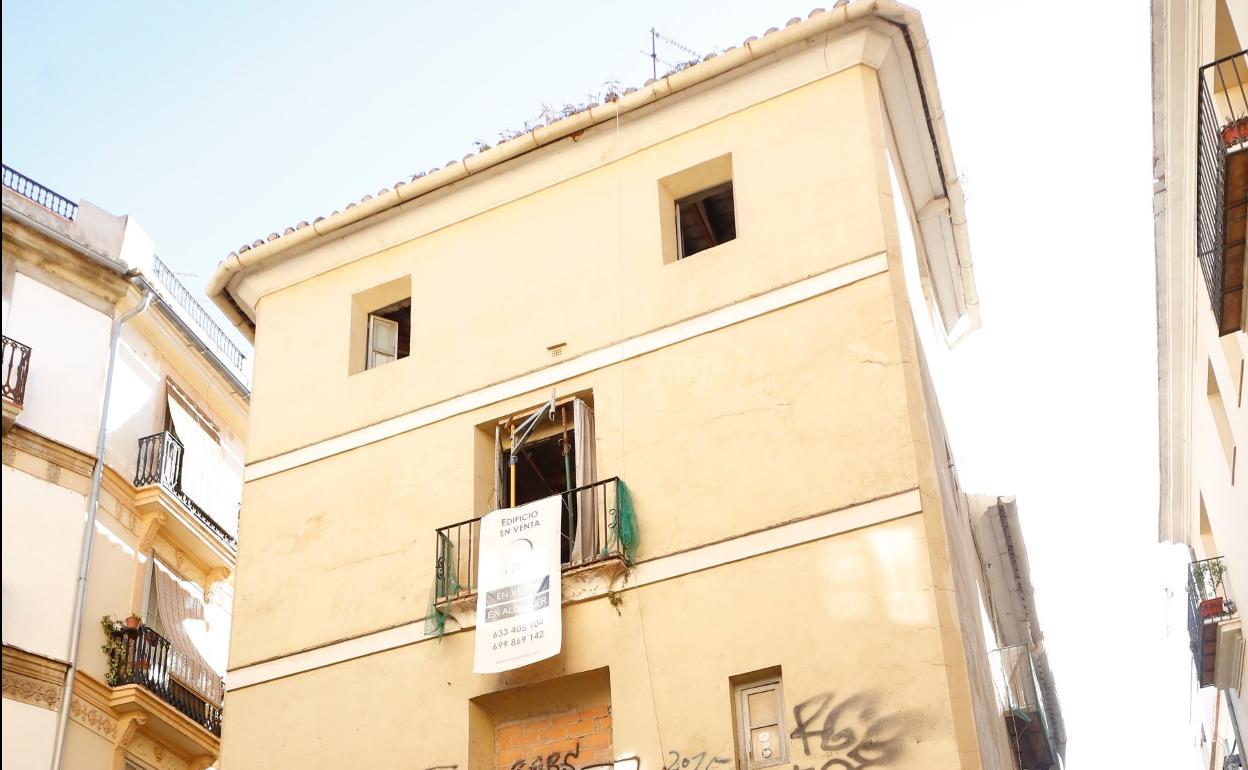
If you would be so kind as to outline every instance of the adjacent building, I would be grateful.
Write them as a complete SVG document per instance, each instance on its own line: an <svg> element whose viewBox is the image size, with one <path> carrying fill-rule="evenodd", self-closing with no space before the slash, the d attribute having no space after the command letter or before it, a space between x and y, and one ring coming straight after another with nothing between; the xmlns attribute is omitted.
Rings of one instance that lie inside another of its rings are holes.
<svg viewBox="0 0 1248 770"><path fill-rule="evenodd" d="M924 29L916 12L888 1L842 3L557 120L229 254L211 281L208 294L256 345L243 501L248 536L241 541L221 760L229 769L371 767L489 770L848 768L1061 768L1066 738L1039 624L1014 500L967 496L960 487L938 402L950 348L979 324L965 212ZM499 673L474 674L474 648L513 645L512 626L478 640L477 610L508 614L516 598L550 594L550 582L517 583L515 593L478 592L478 580L524 563L483 544L486 513L558 501L559 654Z"/></svg>
<svg viewBox="0 0 1248 770"><path fill-rule="evenodd" d="M7 767L129 770L179 770L209 768L218 756L237 535L243 445L246 437L249 366L241 351L154 252L153 242L131 217L116 217L86 201L73 202L7 166L3 168L3 665L3 765ZM90 542L89 570L82 574L84 547Z"/></svg>
<svg viewBox="0 0 1248 770"><path fill-rule="evenodd" d="M1153 27L1154 204L1157 278L1161 490L1159 526L1160 540L1188 545L1192 556L1186 577L1187 622L1192 659L1194 767L1240 768L1243 764L1248 708L1243 698L1245 649L1239 600L1248 599L1248 405L1245 401L1245 358L1248 353L1248 305L1245 301L1245 228L1248 216L1248 4L1232 0L1192 3L1157 0L1152 3Z"/></svg>

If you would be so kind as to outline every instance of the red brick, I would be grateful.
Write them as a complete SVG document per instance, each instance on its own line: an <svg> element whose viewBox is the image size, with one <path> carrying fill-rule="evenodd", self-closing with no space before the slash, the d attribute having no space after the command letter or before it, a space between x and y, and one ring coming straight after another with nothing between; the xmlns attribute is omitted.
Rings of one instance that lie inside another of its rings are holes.
<svg viewBox="0 0 1248 770"><path fill-rule="evenodd" d="M610 705L601 705L582 710L579 717L584 720L610 716Z"/></svg>
<svg viewBox="0 0 1248 770"><path fill-rule="evenodd" d="M556 742L561 741L566 737L565 732L566 728L562 726L553 726L543 730L539 733L540 741L543 746Z"/></svg>
<svg viewBox="0 0 1248 770"><path fill-rule="evenodd" d="M537 732L550 726L551 721L550 717L539 717L522 722L524 732Z"/></svg>
<svg viewBox="0 0 1248 770"><path fill-rule="evenodd" d="M496 740L501 741L510 736L520 734L522 730L522 723L512 723L497 728L495 732Z"/></svg>
<svg viewBox="0 0 1248 770"><path fill-rule="evenodd" d="M606 717L602 717L595 719L595 731L599 733L610 733L613 725L612 717L608 716Z"/></svg>
<svg viewBox="0 0 1248 770"><path fill-rule="evenodd" d="M590 735L594 733L594 721L592 719L581 721L567 727L565 732L569 738L575 738Z"/></svg>
<svg viewBox="0 0 1248 770"><path fill-rule="evenodd" d="M505 766L509 767L517 761L526 758L526 752L521 749L510 749L496 753L496 764L500 766Z"/></svg>
<svg viewBox="0 0 1248 770"><path fill-rule="evenodd" d="M611 746L611 735L608 733L598 733L596 734L588 735L580 739L580 743L582 750L595 750Z"/></svg>
<svg viewBox="0 0 1248 770"><path fill-rule="evenodd" d="M573 711L553 716L550 721L551 727L565 727L579 721L580 717L577 711Z"/></svg>

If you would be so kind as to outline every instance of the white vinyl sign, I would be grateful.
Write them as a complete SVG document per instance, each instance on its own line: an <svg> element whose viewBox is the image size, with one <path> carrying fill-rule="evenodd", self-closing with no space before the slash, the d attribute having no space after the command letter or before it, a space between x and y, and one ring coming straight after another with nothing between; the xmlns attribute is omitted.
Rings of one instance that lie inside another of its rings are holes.
<svg viewBox="0 0 1248 770"><path fill-rule="evenodd" d="M561 524L561 496L556 495L529 504L488 513L481 520L474 667L474 673L492 673L506 671L556 655L561 650L561 569L560 546Z"/></svg>

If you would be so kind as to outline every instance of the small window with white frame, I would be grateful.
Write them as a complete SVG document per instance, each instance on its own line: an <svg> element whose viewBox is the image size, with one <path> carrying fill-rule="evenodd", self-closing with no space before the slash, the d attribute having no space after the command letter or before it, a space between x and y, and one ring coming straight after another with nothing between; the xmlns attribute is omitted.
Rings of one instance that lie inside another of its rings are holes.
<svg viewBox="0 0 1248 770"><path fill-rule="evenodd" d="M411 299L407 299L368 314L368 340L366 369L372 369L405 357L410 353L410 343Z"/></svg>
<svg viewBox="0 0 1248 770"><path fill-rule="evenodd" d="M775 675L734 685L735 712L738 720L737 726L739 763L740 770L754 770L788 763L788 742L784 716L781 677Z"/></svg>

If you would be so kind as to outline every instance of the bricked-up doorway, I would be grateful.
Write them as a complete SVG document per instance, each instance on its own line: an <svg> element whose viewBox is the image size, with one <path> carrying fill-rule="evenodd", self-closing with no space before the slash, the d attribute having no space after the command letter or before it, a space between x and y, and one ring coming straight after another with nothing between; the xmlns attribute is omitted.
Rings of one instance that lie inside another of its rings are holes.
<svg viewBox="0 0 1248 770"><path fill-rule="evenodd" d="M606 668L486 694L470 701L469 770L579 770L594 765L610 764L613 759L612 721L609 673Z"/></svg>

